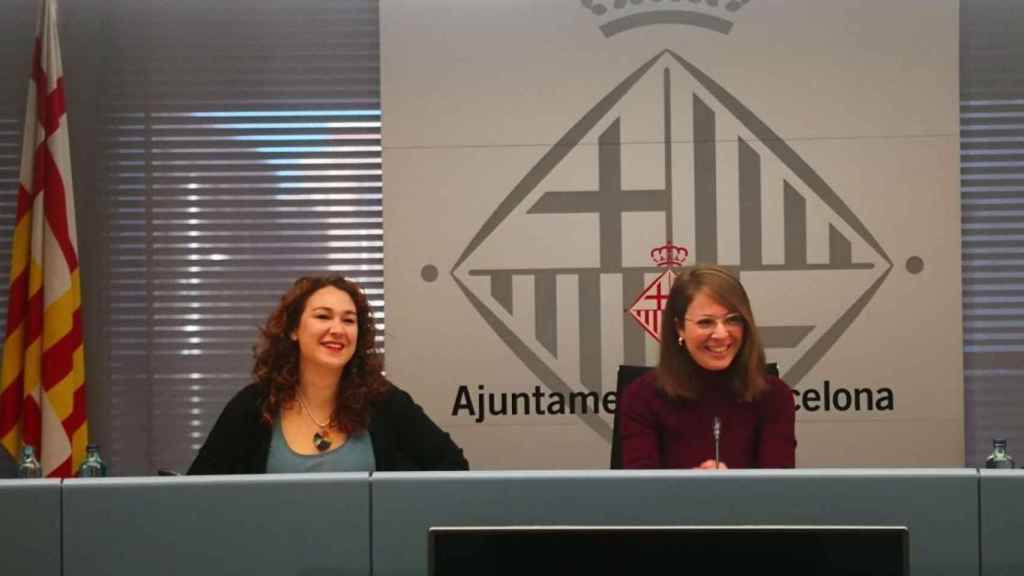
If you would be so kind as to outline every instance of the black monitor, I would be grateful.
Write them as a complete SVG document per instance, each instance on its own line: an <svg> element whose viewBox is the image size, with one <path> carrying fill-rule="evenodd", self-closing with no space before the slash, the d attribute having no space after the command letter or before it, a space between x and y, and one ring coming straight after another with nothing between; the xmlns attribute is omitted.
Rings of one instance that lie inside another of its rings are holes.
<svg viewBox="0 0 1024 576"><path fill-rule="evenodd" d="M429 529L428 562L430 576L516 576L575 575L590 576L638 574L763 574L847 576L906 576L909 572L908 546L909 532L906 527L881 526L503 526L499 527L433 527Z"/></svg>

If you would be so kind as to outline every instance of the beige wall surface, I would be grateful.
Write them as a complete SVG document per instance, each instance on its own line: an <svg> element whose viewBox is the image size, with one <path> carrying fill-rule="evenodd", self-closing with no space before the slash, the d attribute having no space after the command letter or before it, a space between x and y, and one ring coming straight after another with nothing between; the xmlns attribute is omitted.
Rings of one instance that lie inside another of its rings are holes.
<svg viewBox="0 0 1024 576"><path fill-rule="evenodd" d="M769 355L798 394L798 466L961 465L963 461L963 408L958 157L957 1L901 0L890 2L666 2L563 1L389 0L381 5L387 375L411 393L466 449L475 468L607 467L616 366L623 363L655 364L656 345L629 311L645 288L664 280L649 252L669 241L688 250L685 264L713 261L736 268L753 301Z"/></svg>

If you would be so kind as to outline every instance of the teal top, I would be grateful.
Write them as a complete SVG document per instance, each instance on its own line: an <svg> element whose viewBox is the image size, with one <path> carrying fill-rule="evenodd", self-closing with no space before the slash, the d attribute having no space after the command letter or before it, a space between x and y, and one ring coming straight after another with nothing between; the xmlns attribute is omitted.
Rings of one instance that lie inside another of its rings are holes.
<svg viewBox="0 0 1024 576"><path fill-rule="evenodd" d="M342 446L322 453L308 455L297 453L289 447L283 435L279 417L274 420L267 462L266 473L342 472L375 471L375 460L371 436L368 430L357 436L350 436Z"/></svg>

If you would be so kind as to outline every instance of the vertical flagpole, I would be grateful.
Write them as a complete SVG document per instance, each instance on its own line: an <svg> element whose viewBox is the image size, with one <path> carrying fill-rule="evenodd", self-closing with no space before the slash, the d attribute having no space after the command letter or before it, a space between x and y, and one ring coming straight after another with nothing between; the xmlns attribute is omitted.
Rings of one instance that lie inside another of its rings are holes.
<svg viewBox="0 0 1024 576"><path fill-rule="evenodd" d="M37 447L45 476L69 477L83 460L88 436L85 405L84 345L82 335L80 277L62 64L57 29L57 0L42 0L26 108L16 220L10 271L10 294L2 371L0 375L0 442L14 456L24 443Z"/></svg>

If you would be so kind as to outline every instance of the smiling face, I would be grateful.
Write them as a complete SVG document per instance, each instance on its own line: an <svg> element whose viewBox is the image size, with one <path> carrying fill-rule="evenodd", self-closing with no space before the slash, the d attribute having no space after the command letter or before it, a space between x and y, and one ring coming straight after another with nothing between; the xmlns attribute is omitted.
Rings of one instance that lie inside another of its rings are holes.
<svg viewBox="0 0 1024 576"><path fill-rule="evenodd" d="M725 307L711 296L706 289L702 289L694 295L683 317L677 324L678 333L691 357L701 367L710 371L718 371L728 369L742 346L745 326L742 315Z"/></svg>
<svg viewBox="0 0 1024 576"><path fill-rule="evenodd" d="M296 341L299 347L300 367L312 367L336 369L340 372L352 358L356 350L358 339L358 320L356 306L349 294L333 286L327 286L312 293L307 300L298 325L291 335L292 340Z"/></svg>

